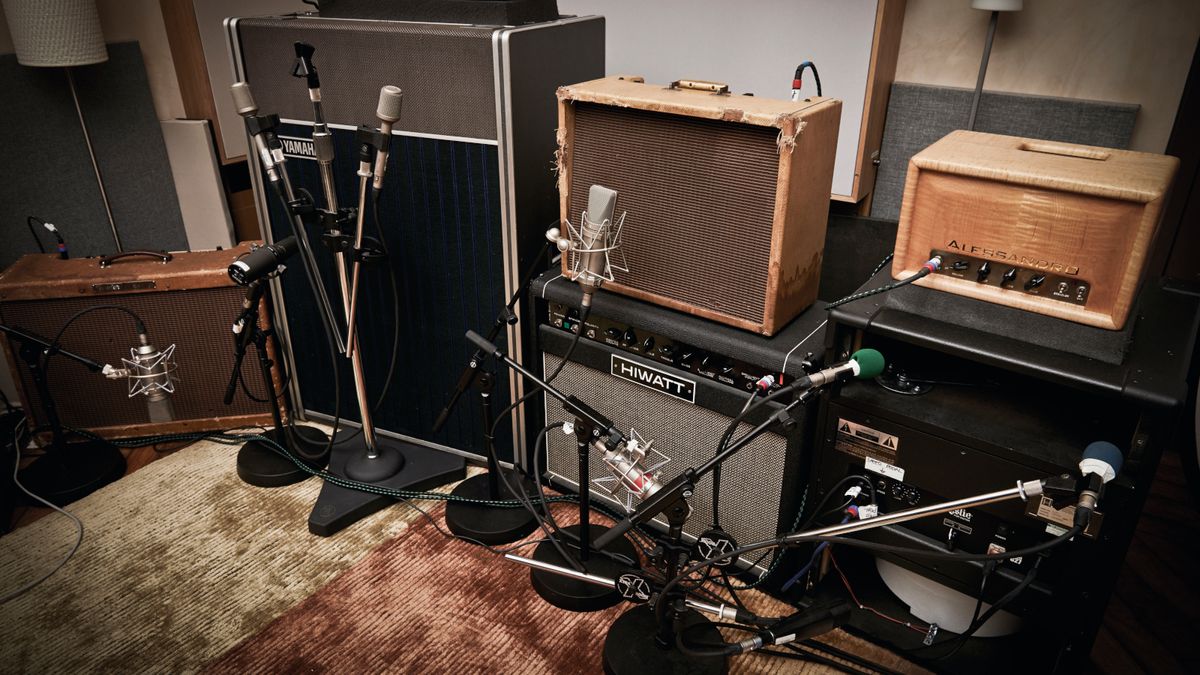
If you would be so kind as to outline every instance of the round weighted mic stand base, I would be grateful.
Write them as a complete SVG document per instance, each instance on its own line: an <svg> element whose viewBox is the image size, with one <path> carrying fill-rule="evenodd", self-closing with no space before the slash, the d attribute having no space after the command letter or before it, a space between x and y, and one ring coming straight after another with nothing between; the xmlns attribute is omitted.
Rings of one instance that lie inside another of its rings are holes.
<svg viewBox="0 0 1200 675"><path fill-rule="evenodd" d="M629 675L645 673L665 674L716 675L728 672L728 658L724 656L690 656L680 651L675 644L664 646L658 640L659 626L651 605L640 605L622 614L610 627L602 652L604 672L609 675ZM682 625L690 644L720 644L725 640L714 624L696 611L689 609L683 615Z"/></svg>
<svg viewBox="0 0 1200 675"><path fill-rule="evenodd" d="M126 459L117 447L103 440L90 440L48 447L44 454L19 472L19 479L22 485L31 492L58 506L64 506L81 498L122 477L126 470Z"/></svg>
<svg viewBox="0 0 1200 675"><path fill-rule="evenodd" d="M614 588L607 588L544 571L535 568L531 570L531 580L534 590L547 602L561 609L579 612L597 611L620 604L624 600ZM583 566L588 573L611 578L616 578L629 569L630 565L624 565L593 549ZM571 563L565 560L551 542L543 542L535 548L531 558L539 561L563 567L572 567ZM631 542L625 538L620 538L605 547L604 551L626 557L634 561L638 560L637 554ZM610 529L592 523L589 529L592 540ZM562 544L569 554L578 550L574 541L564 538ZM561 528L565 531L578 536L579 529L578 524Z"/></svg>
<svg viewBox="0 0 1200 675"><path fill-rule="evenodd" d="M537 520L523 507L512 508L448 501L445 510L445 520L448 527L454 534L489 545L497 545L516 542L533 532L538 526ZM458 497L479 501L516 499L505 486L505 481L500 479L498 495L493 499L489 484L491 477L486 472L464 480L450 493ZM536 494L536 485L518 472L499 467L510 484L522 480L527 494Z"/></svg>
<svg viewBox="0 0 1200 675"><path fill-rule="evenodd" d="M284 456L268 444L252 439L243 445L237 456L237 472L240 479L250 485L267 488L281 487L294 484L309 478L311 474L296 466L292 459ZM324 432L312 426L294 425L289 444L289 435L278 428L267 430L261 434L289 450L293 456L314 469L323 469L328 462L329 455L326 449L329 438Z"/></svg>
<svg viewBox="0 0 1200 675"><path fill-rule="evenodd" d="M372 458L364 451L356 454L347 460L344 468L346 477L359 482L372 483L383 481L397 474L405 465L405 456L396 448L378 444L376 457Z"/></svg>

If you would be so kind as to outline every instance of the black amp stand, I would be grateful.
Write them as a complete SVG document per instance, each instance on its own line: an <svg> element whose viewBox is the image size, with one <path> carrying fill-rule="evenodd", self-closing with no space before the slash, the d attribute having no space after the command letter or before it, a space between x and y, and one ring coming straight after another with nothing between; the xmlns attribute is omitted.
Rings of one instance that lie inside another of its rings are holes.
<svg viewBox="0 0 1200 675"><path fill-rule="evenodd" d="M328 463L328 436L318 428L294 424L291 420L285 425L280 412L280 401L272 373L273 363L268 352L268 344L274 337L274 329L263 330L259 323L261 303L267 286L267 278L254 281L248 290L245 308L234 325L240 330L235 341L235 362L225 396L226 405L232 401L241 376L241 368L248 346L252 343L256 350L274 427L262 434L313 469L318 471ZM251 485L270 488L294 484L308 478L311 474L299 467L289 458L282 455L269 444L252 439L243 445L237 456L237 470L239 478ZM276 340L275 345L278 354L279 344Z"/></svg>
<svg viewBox="0 0 1200 675"><path fill-rule="evenodd" d="M81 442L68 443L42 367L42 358L57 354L80 363L93 372L101 372L105 366L90 359L56 347L47 339L20 329L0 324L0 329L19 344L18 354L27 365L43 408L52 436L51 442L43 454L19 473L19 480L29 491L59 506L71 503L120 478L126 471L126 458L116 446L106 441L89 439Z"/></svg>

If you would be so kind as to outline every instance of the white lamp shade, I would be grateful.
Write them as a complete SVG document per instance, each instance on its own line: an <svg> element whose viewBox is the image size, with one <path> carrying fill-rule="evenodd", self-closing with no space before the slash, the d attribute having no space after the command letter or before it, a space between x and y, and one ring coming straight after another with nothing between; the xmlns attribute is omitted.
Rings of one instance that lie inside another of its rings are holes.
<svg viewBox="0 0 1200 675"><path fill-rule="evenodd" d="M975 9L989 11L1019 11L1023 9L1023 0L971 0L971 6Z"/></svg>
<svg viewBox="0 0 1200 675"><path fill-rule="evenodd" d="M94 0L1 0L10 30L19 64L28 66L59 67L87 65L106 61L108 57L100 22Z"/></svg>

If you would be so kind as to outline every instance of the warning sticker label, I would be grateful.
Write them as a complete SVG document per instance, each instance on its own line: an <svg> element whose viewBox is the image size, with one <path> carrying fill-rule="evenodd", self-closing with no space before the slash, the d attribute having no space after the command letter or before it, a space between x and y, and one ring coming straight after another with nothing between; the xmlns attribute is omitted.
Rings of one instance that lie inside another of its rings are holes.
<svg viewBox="0 0 1200 675"><path fill-rule="evenodd" d="M839 418L837 424L837 433L835 448L839 451L866 460L870 458L893 466L897 465L899 438L893 435L882 432L860 424Z"/></svg>

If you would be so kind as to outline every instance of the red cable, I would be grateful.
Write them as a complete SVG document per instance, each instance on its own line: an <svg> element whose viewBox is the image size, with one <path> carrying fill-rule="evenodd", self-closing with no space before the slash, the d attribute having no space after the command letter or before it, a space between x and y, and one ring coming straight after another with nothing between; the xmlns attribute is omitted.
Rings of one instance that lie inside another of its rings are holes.
<svg viewBox="0 0 1200 675"><path fill-rule="evenodd" d="M854 592L847 577L841 569L836 560L830 547L829 551L830 555L830 560L855 604L859 608L870 612L881 618L906 627L916 632L923 634L928 634L929 627L921 628L911 622L901 620L883 613L871 607L866 606L861 603Z"/></svg>

